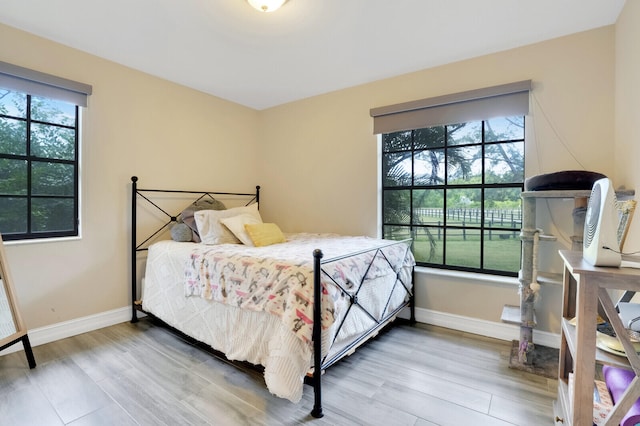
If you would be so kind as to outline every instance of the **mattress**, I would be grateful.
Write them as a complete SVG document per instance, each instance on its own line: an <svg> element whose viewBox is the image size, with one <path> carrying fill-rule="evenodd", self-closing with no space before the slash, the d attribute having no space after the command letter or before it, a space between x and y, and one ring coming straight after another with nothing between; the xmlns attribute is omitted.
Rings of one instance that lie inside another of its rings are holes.
<svg viewBox="0 0 640 426"><path fill-rule="evenodd" d="M402 283L409 283L414 262L411 252L401 245L393 249L384 248L377 252L368 249L388 245L388 241L359 237L344 237L326 234L287 234L287 243L257 248L236 244L225 244L216 246L168 241L161 241L149 247L145 276L142 289L142 308L173 327L223 353L231 360L245 361L263 366L266 385L271 393L294 402L299 401L302 395L304 378L311 366L313 349L310 340L308 321L297 321L306 327L292 327L292 323L274 307L247 305L231 297L208 297L216 292L195 290L215 286L220 278L236 282L244 276L248 279L256 276L246 265L271 263L293 274L293 269L305 277L298 280L304 283L312 283L313 262L312 251L318 247L324 252L323 289L322 353L330 357L366 331L376 326L378 320L406 302L409 296L407 289ZM216 269L204 269L201 265L212 263L214 258L228 266L231 259L244 267L241 274L238 268L226 268L223 275L217 275ZM299 302L308 297L296 290ZM297 318L309 317L310 313L298 312ZM297 308L305 310L304 303L297 303ZM194 267L194 258L203 263ZM360 253L354 257L345 257L350 253ZM285 299L285 307L294 303ZM204 282L204 276L213 280L208 283Z"/></svg>

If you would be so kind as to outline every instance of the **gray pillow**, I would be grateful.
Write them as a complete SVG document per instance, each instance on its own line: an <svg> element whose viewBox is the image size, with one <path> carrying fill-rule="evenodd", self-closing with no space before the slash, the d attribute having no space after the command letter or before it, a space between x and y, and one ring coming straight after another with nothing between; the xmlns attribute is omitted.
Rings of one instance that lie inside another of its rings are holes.
<svg viewBox="0 0 640 426"><path fill-rule="evenodd" d="M187 224L179 222L174 224L171 228L171 236L174 241L183 242L191 242L193 239L193 233L191 229Z"/></svg>
<svg viewBox="0 0 640 426"><path fill-rule="evenodd" d="M195 211L204 210L226 210L226 206L221 201L211 198L203 198L191 204L190 206L183 210L178 220L185 223L192 231L192 242L201 242L194 217Z"/></svg>

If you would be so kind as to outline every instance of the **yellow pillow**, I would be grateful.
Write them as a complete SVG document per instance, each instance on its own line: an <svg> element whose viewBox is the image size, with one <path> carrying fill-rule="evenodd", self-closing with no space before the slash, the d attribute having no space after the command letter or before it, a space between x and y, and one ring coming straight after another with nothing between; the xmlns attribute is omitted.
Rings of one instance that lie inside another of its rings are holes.
<svg viewBox="0 0 640 426"><path fill-rule="evenodd" d="M265 246L273 244L285 242L286 240L280 228L274 223L260 223L256 224L245 224L244 226L246 231L254 245L257 247Z"/></svg>

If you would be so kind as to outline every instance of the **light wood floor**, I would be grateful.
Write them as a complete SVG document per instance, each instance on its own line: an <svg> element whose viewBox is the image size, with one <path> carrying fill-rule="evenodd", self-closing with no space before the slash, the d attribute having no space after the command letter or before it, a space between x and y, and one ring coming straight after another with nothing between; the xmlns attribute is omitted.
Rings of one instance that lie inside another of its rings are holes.
<svg viewBox="0 0 640 426"><path fill-rule="evenodd" d="M325 417L314 420L309 414L313 404L313 389L306 385L302 401L297 404L270 395L259 373L230 365L190 345L164 329L144 320L135 325L125 323L33 348L38 367L29 371L23 351L0 356L0 424L5 425L207 425L294 425L306 423L316 425L474 425L553 425L552 403L555 398L557 381L508 368L510 343L424 325L397 325L327 372L324 377L323 399Z"/></svg>

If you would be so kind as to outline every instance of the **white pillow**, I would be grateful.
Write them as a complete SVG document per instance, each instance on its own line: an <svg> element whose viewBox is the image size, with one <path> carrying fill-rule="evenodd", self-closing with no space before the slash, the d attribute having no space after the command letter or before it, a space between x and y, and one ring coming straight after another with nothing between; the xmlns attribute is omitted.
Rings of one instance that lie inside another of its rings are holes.
<svg viewBox="0 0 640 426"><path fill-rule="evenodd" d="M245 229L245 224L258 224L262 223L261 218L249 213L245 213L233 217L225 218L220 219L220 222L230 230L234 235L237 238L244 244L250 246L255 246L249 235Z"/></svg>
<svg viewBox="0 0 640 426"><path fill-rule="evenodd" d="M240 243L240 240L225 226L219 220L243 214L249 214L262 221L255 203L249 206L232 208L225 210L201 210L194 213L196 224L202 243L210 245L230 243L235 244Z"/></svg>

